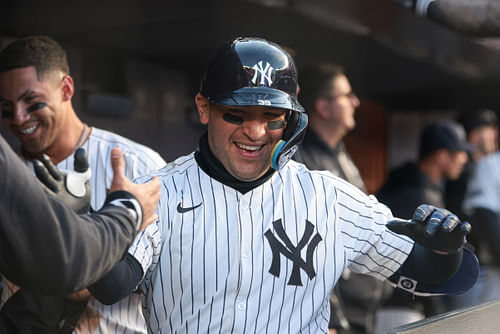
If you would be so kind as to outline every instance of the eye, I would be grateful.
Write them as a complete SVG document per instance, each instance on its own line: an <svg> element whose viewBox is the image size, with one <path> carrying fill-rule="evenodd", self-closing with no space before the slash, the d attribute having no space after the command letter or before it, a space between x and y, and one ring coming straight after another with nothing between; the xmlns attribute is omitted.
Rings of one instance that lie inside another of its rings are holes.
<svg viewBox="0 0 500 334"><path fill-rule="evenodd" d="M243 122L243 118L239 116L227 112L225 113L224 113L222 117L226 122L236 125L241 125Z"/></svg>
<svg viewBox="0 0 500 334"><path fill-rule="evenodd" d="M11 110L7 104L2 104L4 105L0 105L0 112L2 116L3 119L10 118L12 118L14 114L12 110Z"/></svg>
<svg viewBox="0 0 500 334"><path fill-rule="evenodd" d="M277 130L283 128L285 124L285 121L282 119L278 119L276 120L272 120L268 121L267 126L269 130Z"/></svg>
<svg viewBox="0 0 500 334"><path fill-rule="evenodd" d="M45 107L46 105L46 103L44 102L38 102L40 103L36 103L30 106L26 109L26 112L30 113L36 111Z"/></svg>
<svg viewBox="0 0 500 334"><path fill-rule="evenodd" d="M13 113L13 112L2 108L1 110L1 114L3 119L12 118L14 114Z"/></svg>

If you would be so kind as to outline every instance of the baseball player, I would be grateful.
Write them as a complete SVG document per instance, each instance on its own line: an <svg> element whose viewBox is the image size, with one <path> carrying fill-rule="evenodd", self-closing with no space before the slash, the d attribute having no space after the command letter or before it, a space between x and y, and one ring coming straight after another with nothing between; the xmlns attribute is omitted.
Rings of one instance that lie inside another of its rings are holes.
<svg viewBox="0 0 500 334"><path fill-rule="evenodd" d="M155 229L148 229L138 236L129 251L136 261L118 265L119 276L114 269L100 282L110 288L93 294L96 298L111 301L129 293L118 289L137 285L144 296L143 305L149 333L272 333L327 332L330 313L329 298L333 287L346 266L356 272L367 273L381 279L390 279L413 293L438 291L460 292L469 288L477 279L477 259L462 247L470 225L440 209L423 206L416 210L414 220L390 222L390 229L385 225L394 218L389 209L353 186L327 172L309 171L304 165L288 160L301 142L307 123L307 117L297 99L297 72L292 58L278 45L259 38L239 38L222 45L209 62L203 75L201 89L195 99L201 122L207 125L207 132L201 137L197 151L177 159L158 171L137 181L143 182L158 174L162 185ZM134 274L137 264L142 268L143 277ZM391 229L409 236L394 233Z"/></svg>
<svg viewBox="0 0 500 334"><path fill-rule="evenodd" d="M146 147L111 132L87 126L77 117L71 102L74 91L73 79L71 78L65 52L57 42L46 36L36 36L20 39L10 44L0 54L0 100L4 124L18 137L22 145L22 153L28 165L32 167L31 159L39 158L42 153L48 154L59 169L73 169L73 151L82 146L88 153L88 160L92 173L90 183L92 195L91 207L98 210L104 202L113 176L110 160L111 149L115 147L122 149L125 161L125 176L132 179L164 166L165 162L157 153ZM145 333L146 329L140 306L140 298L138 294L133 294L116 305L106 306L91 299L78 324L78 331L88 333ZM91 298L87 291L71 297L85 300Z"/></svg>

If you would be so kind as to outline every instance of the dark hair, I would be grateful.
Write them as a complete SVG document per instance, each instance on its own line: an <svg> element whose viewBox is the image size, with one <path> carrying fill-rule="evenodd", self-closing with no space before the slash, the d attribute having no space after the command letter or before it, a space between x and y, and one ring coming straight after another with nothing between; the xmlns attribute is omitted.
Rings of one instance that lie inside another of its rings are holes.
<svg viewBox="0 0 500 334"><path fill-rule="evenodd" d="M65 51L56 41L49 37L45 36L29 36L15 41L10 44L0 52L0 73L19 68L34 66L39 79L50 71L59 70L69 75L69 67Z"/></svg>
<svg viewBox="0 0 500 334"><path fill-rule="evenodd" d="M338 65L330 63L317 63L319 64L312 65L305 68L299 73L299 87L300 85L299 101L304 107L307 113L310 114L314 112L314 103L320 98L328 98L332 88L332 80L336 77L345 73L342 67Z"/></svg>

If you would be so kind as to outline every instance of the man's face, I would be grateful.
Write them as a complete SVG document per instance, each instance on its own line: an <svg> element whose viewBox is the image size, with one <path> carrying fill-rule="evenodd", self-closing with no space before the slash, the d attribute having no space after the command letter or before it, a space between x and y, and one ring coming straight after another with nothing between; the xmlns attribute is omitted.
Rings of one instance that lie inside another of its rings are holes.
<svg viewBox="0 0 500 334"><path fill-rule="evenodd" d="M359 100L353 92L350 83L345 75L338 75L333 80L332 90L330 93L329 100L332 116L332 120L337 126L339 125L343 127L347 130L352 130L356 125L354 116L355 110L360 104Z"/></svg>
<svg viewBox="0 0 500 334"><path fill-rule="evenodd" d="M62 101L61 77L58 73L48 74L39 80L34 67L26 67L8 71L0 74L0 108L4 125L12 131L20 140L25 151L35 154L42 152L54 143L58 135L61 126L63 114L60 110Z"/></svg>
<svg viewBox="0 0 500 334"><path fill-rule="evenodd" d="M240 107L216 105L208 102L201 109L199 104L200 122L208 125L208 138L209 146L212 152L230 174L241 181L253 181L264 175L270 167L270 158L273 148L282 136L285 125L285 110L266 107Z"/></svg>
<svg viewBox="0 0 500 334"><path fill-rule="evenodd" d="M445 172L445 177L450 180L455 180L459 178L463 170L464 165L468 162L468 154L464 151L448 151L448 157L446 165L444 170Z"/></svg>
<svg viewBox="0 0 500 334"><path fill-rule="evenodd" d="M487 155L493 153L498 150L498 130L495 126L485 125L472 130L470 134L469 133L470 142L476 146L479 151L482 155Z"/></svg>

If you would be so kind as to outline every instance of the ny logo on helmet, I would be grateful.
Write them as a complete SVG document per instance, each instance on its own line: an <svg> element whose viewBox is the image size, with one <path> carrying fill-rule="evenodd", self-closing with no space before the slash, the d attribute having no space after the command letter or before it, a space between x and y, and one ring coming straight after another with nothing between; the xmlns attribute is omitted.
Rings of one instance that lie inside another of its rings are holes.
<svg viewBox="0 0 500 334"><path fill-rule="evenodd" d="M251 68L254 70L254 75L252 79L251 80L253 84L257 84L260 77L260 81L258 84L262 85L271 86L272 82L273 82L272 77L272 72L274 69L267 61L264 67L263 65L263 61L260 61Z"/></svg>

